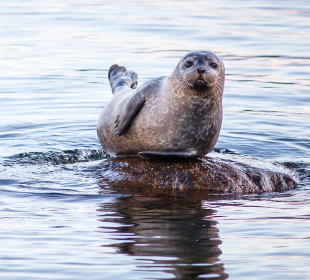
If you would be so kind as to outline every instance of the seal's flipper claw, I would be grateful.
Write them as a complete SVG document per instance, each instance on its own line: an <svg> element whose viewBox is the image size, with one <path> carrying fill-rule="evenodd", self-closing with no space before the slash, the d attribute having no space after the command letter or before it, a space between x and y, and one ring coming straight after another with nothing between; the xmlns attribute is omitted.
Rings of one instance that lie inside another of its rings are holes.
<svg viewBox="0 0 310 280"><path fill-rule="evenodd" d="M168 160L187 159L194 159L199 157L196 151L143 151L138 153L139 156L146 159L164 159Z"/></svg>
<svg viewBox="0 0 310 280"><path fill-rule="evenodd" d="M117 116L115 122L115 134L119 136L120 136L127 130L131 123L133 119L143 105L145 101L145 99L139 92L135 92L131 98L123 105L121 110L119 114Z"/></svg>
<svg viewBox="0 0 310 280"><path fill-rule="evenodd" d="M131 79L131 85L130 87L134 89L137 88L138 80L138 75L133 71L128 71L129 74Z"/></svg>

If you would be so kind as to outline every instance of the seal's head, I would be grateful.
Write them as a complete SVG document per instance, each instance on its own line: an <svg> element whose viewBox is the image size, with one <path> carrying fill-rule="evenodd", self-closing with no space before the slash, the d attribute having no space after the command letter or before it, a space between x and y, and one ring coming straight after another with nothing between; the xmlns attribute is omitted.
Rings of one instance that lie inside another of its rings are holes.
<svg viewBox="0 0 310 280"><path fill-rule="evenodd" d="M201 96L206 97L212 94L218 93L222 94L224 86L225 74L225 69L223 63L219 57L212 53L207 51L196 51L187 54L180 60L176 68L171 76L173 82L173 86L176 90L174 91L178 94L180 92L179 88L182 88L182 92L190 93L197 96Z"/></svg>

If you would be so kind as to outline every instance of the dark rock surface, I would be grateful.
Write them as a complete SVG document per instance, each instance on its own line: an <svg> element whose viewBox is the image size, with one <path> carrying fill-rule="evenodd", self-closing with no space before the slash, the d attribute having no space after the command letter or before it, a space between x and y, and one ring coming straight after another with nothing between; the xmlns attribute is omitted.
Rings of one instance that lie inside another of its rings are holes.
<svg viewBox="0 0 310 280"><path fill-rule="evenodd" d="M290 170L282 165L273 163L260 159L224 154L212 153L207 156L198 160L184 161L166 161L146 160L139 157L130 157L110 158L102 161L96 168L97 174L101 181L115 186L120 185L152 188L158 188L201 189L211 193L257 193L270 192L274 191L279 192L289 190L295 188L299 180L297 176Z"/></svg>

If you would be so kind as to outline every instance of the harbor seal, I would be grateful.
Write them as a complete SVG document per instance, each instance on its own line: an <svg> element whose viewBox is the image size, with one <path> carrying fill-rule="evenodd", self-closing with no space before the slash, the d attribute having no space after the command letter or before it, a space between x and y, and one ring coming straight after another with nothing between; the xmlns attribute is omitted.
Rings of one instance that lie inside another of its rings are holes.
<svg viewBox="0 0 310 280"><path fill-rule="evenodd" d="M222 101L225 77L225 69L222 60L213 53L206 51L196 51L187 54L181 59L172 74L167 77L159 77L151 80L137 88L138 77L136 73L116 64L111 66L108 75L113 94L113 98L105 107L101 113L98 122L97 133L102 146L110 155L115 156L139 155L146 158L195 158L202 157L213 149L218 139L222 121Z"/></svg>

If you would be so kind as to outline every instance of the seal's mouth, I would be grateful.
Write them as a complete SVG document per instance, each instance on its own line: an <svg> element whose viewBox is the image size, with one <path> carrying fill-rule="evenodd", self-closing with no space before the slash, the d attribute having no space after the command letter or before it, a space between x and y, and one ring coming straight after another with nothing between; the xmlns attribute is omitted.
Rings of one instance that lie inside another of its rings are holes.
<svg viewBox="0 0 310 280"><path fill-rule="evenodd" d="M207 87L208 85L208 84L205 80L201 79L198 79L198 81L197 79L195 83L194 81L194 86L201 87Z"/></svg>

